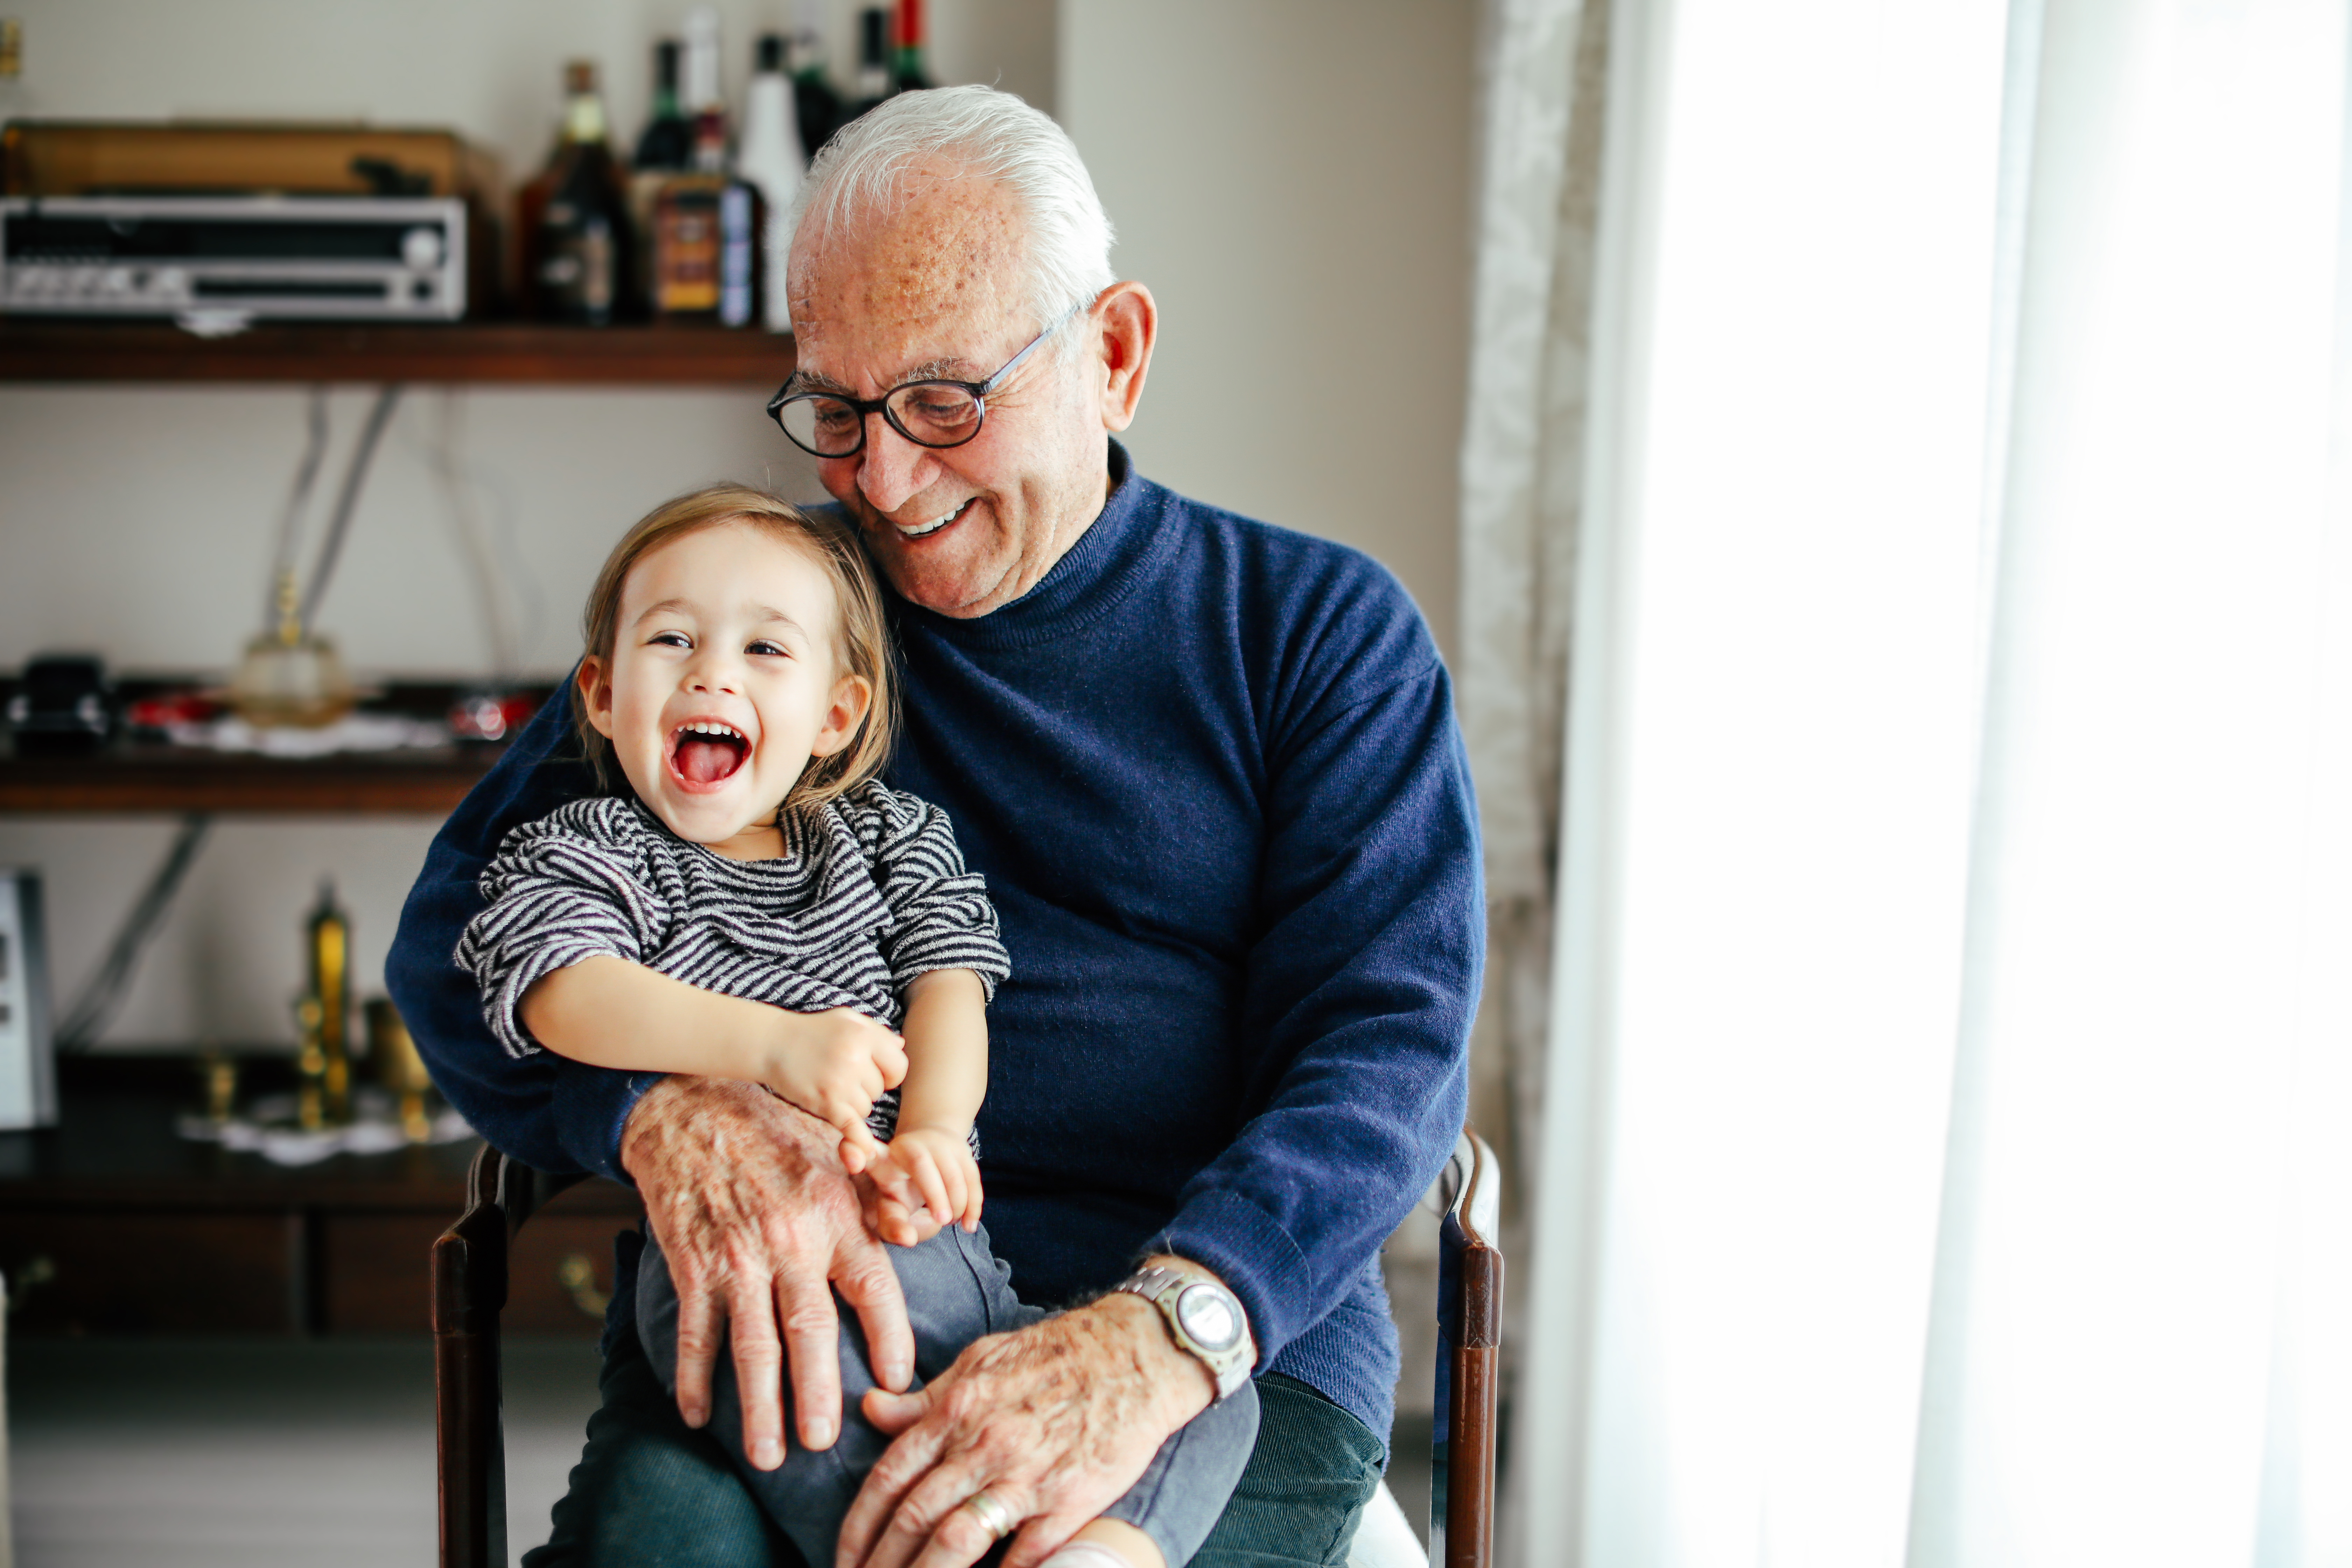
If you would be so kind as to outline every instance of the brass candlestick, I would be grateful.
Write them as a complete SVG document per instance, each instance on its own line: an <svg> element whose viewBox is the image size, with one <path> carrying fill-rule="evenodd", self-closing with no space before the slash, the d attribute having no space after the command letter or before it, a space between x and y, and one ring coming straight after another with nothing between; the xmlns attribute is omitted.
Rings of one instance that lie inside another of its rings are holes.
<svg viewBox="0 0 2352 1568"><path fill-rule="evenodd" d="M429 1141L432 1129L425 1100L432 1082L413 1038L390 999L379 997L364 1005L370 1058L380 1081L398 1097L401 1123L409 1142L420 1144Z"/></svg>
<svg viewBox="0 0 2352 1568"><path fill-rule="evenodd" d="M297 1003L295 1010L300 1040L297 1066L302 1080L299 1091L299 1127L304 1131L320 1131L326 1123L325 1081L328 1068L320 1037L323 1011L316 997L305 996Z"/></svg>
<svg viewBox="0 0 2352 1568"><path fill-rule="evenodd" d="M320 900L308 924L310 992L301 1005L316 1009L315 1024L305 1016L306 1038L314 1033L320 1057L319 1084L326 1122L340 1126L351 1121L350 983L350 929L348 918L336 902L332 883L322 884Z"/></svg>
<svg viewBox="0 0 2352 1568"><path fill-rule="evenodd" d="M238 1084L238 1064L233 1057L213 1049L200 1058L205 1089L207 1121L216 1128L224 1125L234 1118Z"/></svg>

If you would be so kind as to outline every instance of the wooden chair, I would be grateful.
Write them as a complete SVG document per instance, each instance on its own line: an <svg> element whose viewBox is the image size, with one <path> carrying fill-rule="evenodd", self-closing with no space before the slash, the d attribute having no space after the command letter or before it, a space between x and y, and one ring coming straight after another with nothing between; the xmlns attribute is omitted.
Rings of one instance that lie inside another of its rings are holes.
<svg viewBox="0 0 2352 1568"><path fill-rule="evenodd" d="M581 1178L549 1175L484 1147L469 1169L467 1209L434 1244L432 1258L441 1563L444 1568L504 1568L508 1563L499 1318L507 1298L509 1244L531 1214ZM1503 1271L1496 1238L1501 1180L1496 1158L1483 1140L1465 1130L1442 1179L1439 1331L1429 1568L1488 1568L1492 1556L1497 1387ZM1401 1555L1392 1535L1385 1542L1366 1539L1381 1528L1369 1519L1350 1563L1387 1568ZM1402 1513L1383 1488L1369 1513L1402 1525ZM1419 1552L1405 1527L1403 1562L1417 1562Z"/></svg>

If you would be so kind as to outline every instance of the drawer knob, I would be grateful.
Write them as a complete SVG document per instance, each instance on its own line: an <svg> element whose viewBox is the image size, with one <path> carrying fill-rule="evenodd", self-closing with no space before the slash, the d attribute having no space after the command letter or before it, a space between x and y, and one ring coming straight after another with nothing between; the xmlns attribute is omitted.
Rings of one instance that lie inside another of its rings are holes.
<svg viewBox="0 0 2352 1568"><path fill-rule="evenodd" d="M599 1321L604 1321L611 1300L610 1293L596 1289L593 1262L586 1253L574 1252L562 1257L557 1267L557 1279L583 1314Z"/></svg>
<svg viewBox="0 0 2352 1568"><path fill-rule="evenodd" d="M36 1288L54 1281L58 1271L52 1257L43 1254L29 1258L5 1282L6 1311L12 1315L21 1308L26 1296Z"/></svg>

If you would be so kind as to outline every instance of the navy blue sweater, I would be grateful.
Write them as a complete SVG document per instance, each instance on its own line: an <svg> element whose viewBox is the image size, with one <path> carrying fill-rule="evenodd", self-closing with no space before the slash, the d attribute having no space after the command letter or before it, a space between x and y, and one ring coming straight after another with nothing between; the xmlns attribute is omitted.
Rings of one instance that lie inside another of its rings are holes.
<svg viewBox="0 0 2352 1568"><path fill-rule="evenodd" d="M1483 961L1483 901L1473 799L1444 672L1421 617L1392 576L1358 552L1198 505L1136 476L1112 444L1113 492L1101 516L1028 595L982 618L959 621L892 602L907 675L905 734L887 781L945 807L999 909L1013 973L993 1000L989 1095L979 1118L992 1239L1024 1298L1048 1304L1114 1284L1145 1251L1164 1248L1217 1269L1244 1302L1269 1369L1309 1383L1387 1436L1399 1360L1376 1253L1445 1161L1464 1116L1467 1039ZM450 962L463 927L481 904L475 879L506 830L592 788L568 737L567 704L551 701L444 826L409 900L387 968L391 988L442 1089L489 1141L532 1165L626 1178L616 1163L622 1122L654 1077L505 1053L486 1030L473 983Z"/></svg>

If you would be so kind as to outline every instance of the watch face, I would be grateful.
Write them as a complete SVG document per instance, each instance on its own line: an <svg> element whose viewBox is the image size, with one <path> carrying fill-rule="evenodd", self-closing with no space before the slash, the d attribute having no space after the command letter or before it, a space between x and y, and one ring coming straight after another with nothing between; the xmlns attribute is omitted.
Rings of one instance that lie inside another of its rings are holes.
<svg viewBox="0 0 2352 1568"><path fill-rule="evenodd" d="M1183 1290L1176 1301L1176 1316L1185 1331L1202 1350L1214 1353L1233 1349L1241 1339L1241 1320L1233 1301L1223 1291L1213 1286L1195 1284Z"/></svg>

